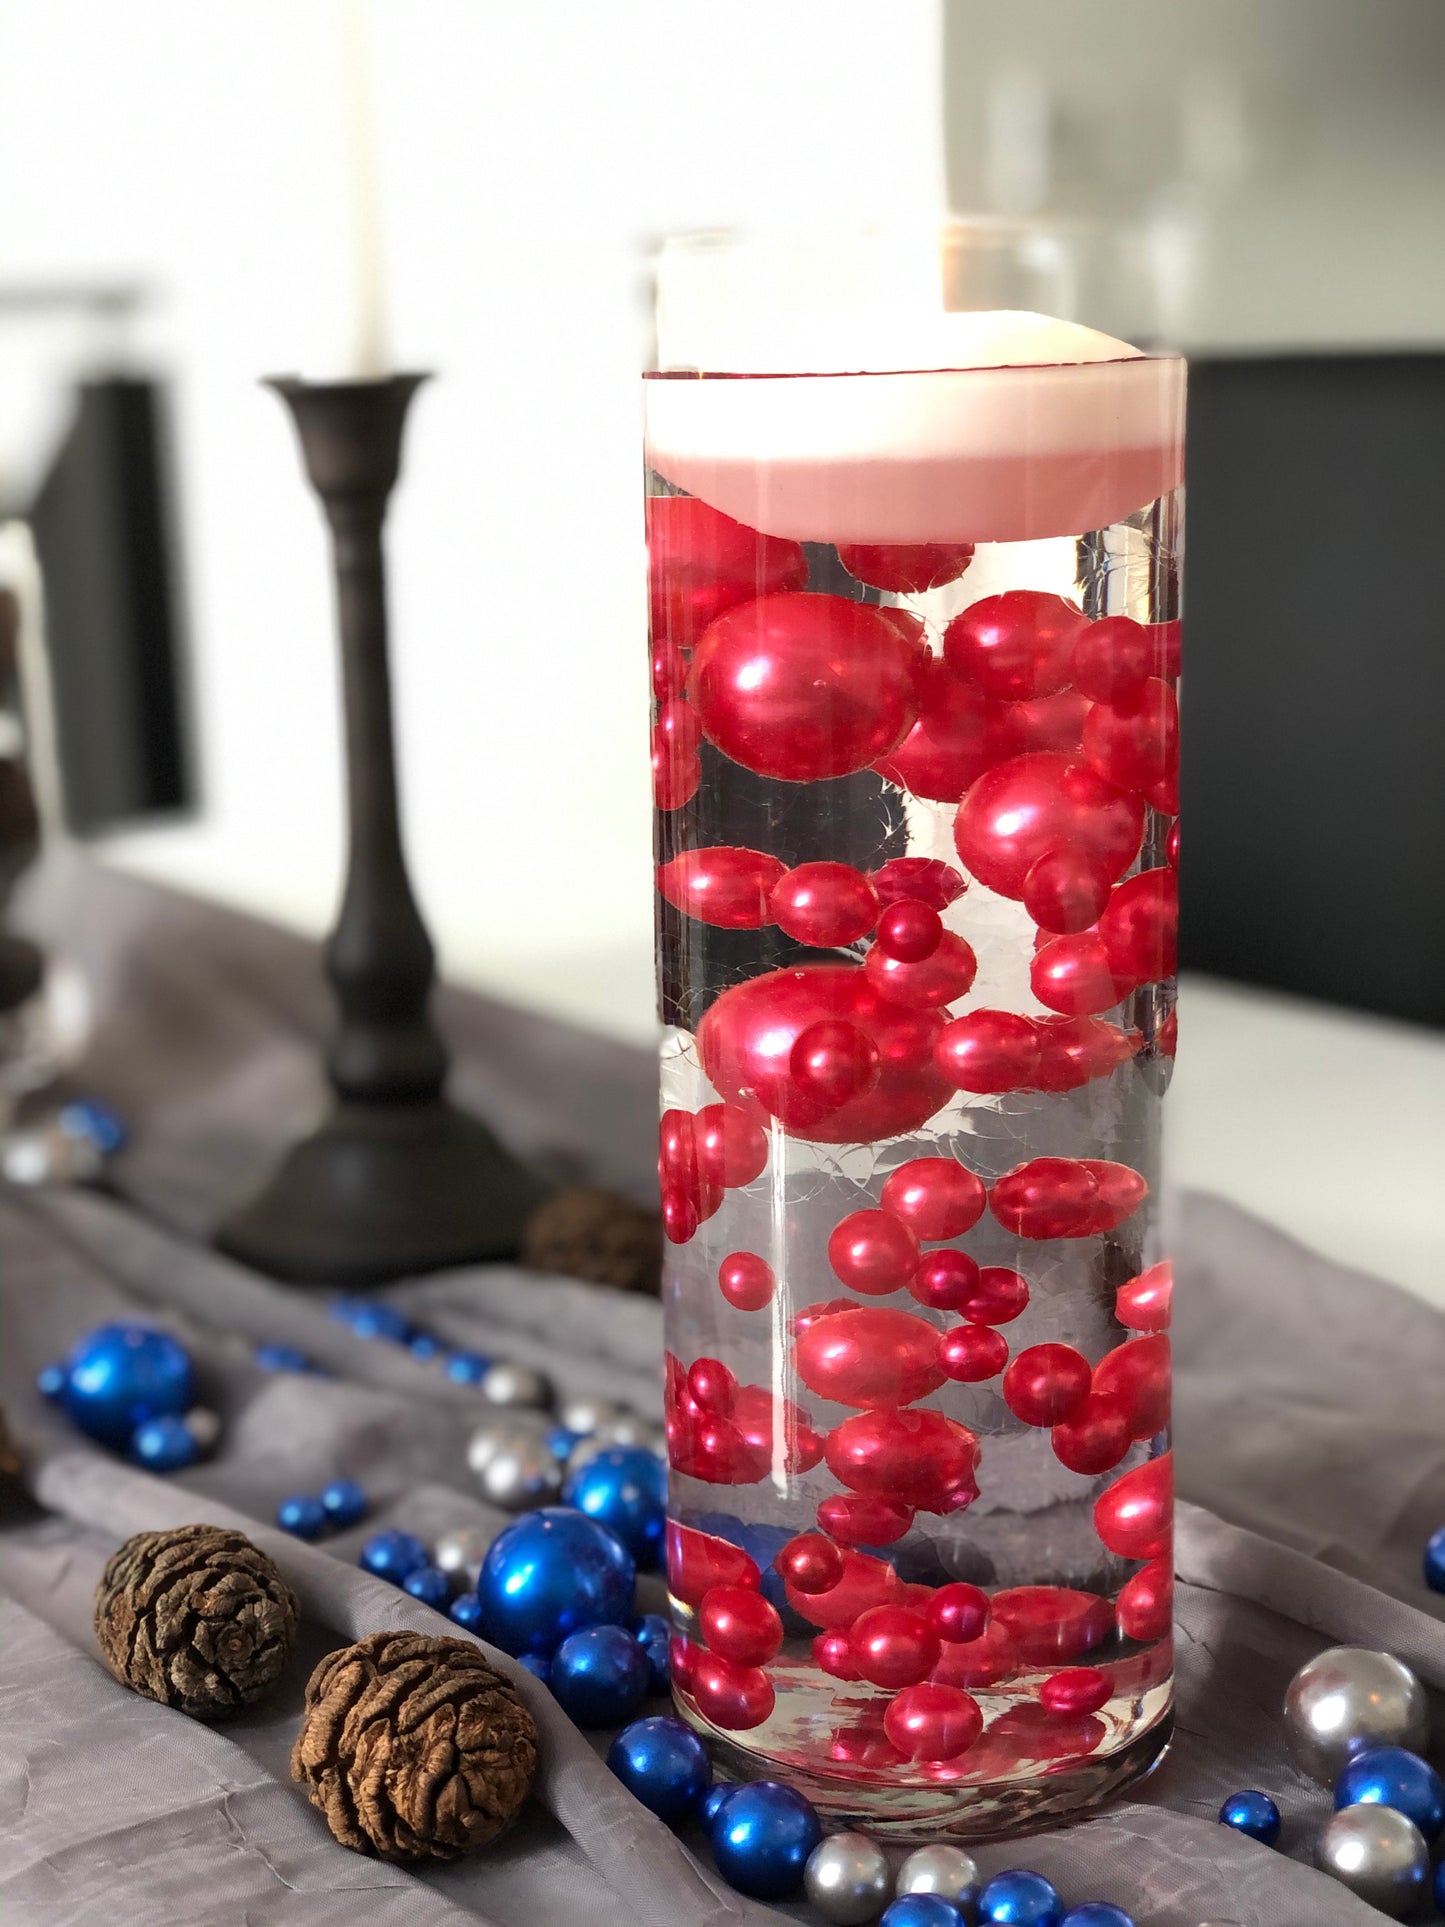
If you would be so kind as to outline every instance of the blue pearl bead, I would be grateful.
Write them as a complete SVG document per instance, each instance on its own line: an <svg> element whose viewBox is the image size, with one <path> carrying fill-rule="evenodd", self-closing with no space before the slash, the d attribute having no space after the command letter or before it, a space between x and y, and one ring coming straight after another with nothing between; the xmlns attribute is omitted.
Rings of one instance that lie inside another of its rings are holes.
<svg viewBox="0 0 1445 1927"><path fill-rule="evenodd" d="M581 1728L611 1727L632 1718L646 1697L650 1674L648 1662L636 1640L623 1627L600 1624L574 1633L562 1642L552 1659L549 1681L553 1695L564 1712Z"/></svg>
<svg viewBox="0 0 1445 1927"><path fill-rule="evenodd" d="M1416 1825L1427 1841L1434 1841L1445 1824L1445 1786L1438 1772L1421 1756L1400 1747L1382 1746L1361 1751L1343 1770L1336 1785L1334 1803L1337 1810L1353 1804L1381 1804L1402 1813Z"/></svg>
<svg viewBox="0 0 1445 1927"><path fill-rule="evenodd" d="M330 1481L320 1492L320 1501L333 1528L342 1529L358 1523L365 1516L368 1501L364 1490L356 1481L344 1477Z"/></svg>
<svg viewBox="0 0 1445 1927"><path fill-rule="evenodd" d="M490 1640L515 1657L531 1651L550 1656L569 1633L597 1624L625 1625L632 1615L636 1570L632 1556L610 1530L568 1507L549 1507L524 1515L506 1528L492 1541L482 1565L477 1588L483 1603Z"/></svg>
<svg viewBox="0 0 1445 1927"><path fill-rule="evenodd" d="M695 1810L711 1781L712 1771L708 1752L697 1734L679 1719L658 1716L634 1721L615 1737L607 1756L607 1766L639 1801L668 1825L677 1825Z"/></svg>
<svg viewBox="0 0 1445 1927"><path fill-rule="evenodd" d="M148 1470L166 1472L182 1469L195 1463L200 1455L199 1442L183 1419L172 1415L164 1415L146 1421L135 1429L131 1442L131 1455Z"/></svg>
<svg viewBox="0 0 1445 1927"><path fill-rule="evenodd" d="M548 1684L550 1680L551 1661L542 1655L534 1654L522 1654L517 1662L544 1684Z"/></svg>
<svg viewBox="0 0 1445 1927"><path fill-rule="evenodd" d="M666 1508L666 1473L661 1461L643 1448L617 1446L598 1451L568 1477L563 1489L564 1501L613 1531L644 1570L656 1565L661 1547Z"/></svg>
<svg viewBox="0 0 1445 1927"><path fill-rule="evenodd" d="M361 1337L405 1344L411 1335L410 1323L397 1309L385 1303L341 1298L332 1305L333 1315Z"/></svg>
<svg viewBox="0 0 1445 1927"><path fill-rule="evenodd" d="M1277 1805L1268 1795L1256 1790L1244 1790L1231 1795L1221 1806L1218 1816L1219 1822L1267 1846L1273 1846L1278 1839L1281 1827L1281 1817Z"/></svg>
<svg viewBox="0 0 1445 1927"><path fill-rule="evenodd" d="M483 1615L481 1602L476 1592L468 1591L460 1594L452 1600L448 1609L451 1619L466 1630L480 1634L482 1630Z"/></svg>
<svg viewBox="0 0 1445 1927"><path fill-rule="evenodd" d="M1445 1914L1445 1859L1435 1869L1432 1886L1432 1896L1436 1912Z"/></svg>
<svg viewBox="0 0 1445 1927"><path fill-rule="evenodd" d="M705 1825L710 1828L726 1800L737 1789L735 1783L714 1782L703 1797L700 1809L701 1817Z"/></svg>
<svg viewBox="0 0 1445 1927"><path fill-rule="evenodd" d="M136 1428L148 1419L163 1416L181 1417L194 1403L194 1372L189 1355L171 1334L139 1325L111 1324L89 1334L76 1345L67 1358L60 1400L67 1414L82 1431L97 1441L123 1451L129 1446Z"/></svg>
<svg viewBox="0 0 1445 1927"><path fill-rule="evenodd" d="M491 1367L493 1360L481 1354L468 1351L456 1351L451 1354L446 1363L446 1375L457 1384L478 1385Z"/></svg>
<svg viewBox="0 0 1445 1927"><path fill-rule="evenodd" d="M1094 1902L1075 1907L1065 1914L1062 1927L1136 1927L1132 1917L1121 1909L1108 1903Z"/></svg>
<svg viewBox="0 0 1445 1927"><path fill-rule="evenodd" d="M1426 1545L1424 1555L1424 1575L1427 1586L1437 1592L1445 1592L1445 1525L1431 1535Z"/></svg>
<svg viewBox="0 0 1445 1927"><path fill-rule="evenodd" d="M917 1892L898 1897L891 1902L881 1917L880 1927L963 1927L964 1916L957 1906L939 1893Z"/></svg>
<svg viewBox="0 0 1445 1927"><path fill-rule="evenodd" d="M327 1523L327 1514L321 1499L315 1495L290 1495L279 1504L276 1515L277 1525L283 1530L303 1540L313 1541L319 1537Z"/></svg>
<svg viewBox="0 0 1445 1927"><path fill-rule="evenodd" d="M414 1357L424 1362L436 1358L444 1349L441 1340L431 1333L423 1331L412 1332L407 1342L408 1348Z"/></svg>
<svg viewBox="0 0 1445 1927"><path fill-rule="evenodd" d="M980 1923L993 1923L995 1927L1061 1927L1063 1908L1060 1898L1052 1883L1038 1873L1023 1869L1010 1869L996 1876L986 1884L979 1898L978 1915Z"/></svg>
<svg viewBox="0 0 1445 1927"><path fill-rule="evenodd" d="M403 1581L403 1590L423 1603L438 1610L446 1610L451 1596L451 1585L447 1574L437 1567L428 1563L409 1573Z"/></svg>
<svg viewBox="0 0 1445 1927"><path fill-rule="evenodd" d="M37 1373L36 1386L41 1396L49 1401L56 1401L62 1396L66 1385L66 1375L64 1367L59 1364L50 1364L45 1366Z"/></svg>
<svg viewBox="0 0 1445 1927"><path fill-rule="evenodd" d="M311 1369L307 1355L298 1348L284 1343L262 1343L255 1348L255 1362L260 1369L270 1372L283 1372L306 1373Z"/></svg>
<svg viewBox="0 0 1445 1927"><path fill-rule="evenodd" d="M649 1691L654 1694L667 1692L670 1684L670 1650L671 1630L668 1620L661 1615L650 1613L641 1615L632 1622L631 1629L649 1662L650 1674Z"/></svg>
<svg viewBox="0 0 1445 1927"><path fill-rule="evenodd" d="M559 1425L552 1428L547 1432L545 1441L548 1449L564 1464L584 1435Z"/></svg>
<svg viewBox="0 0 1445 1927"><path fill-rule="evenodd" d="M759 1781L737 1786L719 1808L710 1827L710 1842L719 1872L736 1890L758 1899L782 1899L799 1889L807 1861L823 1834L813 1805L793 1788L775 1782Z"/></svg>
<svg viewBox="0 0 1445 1927"><path fill-rule="evenodd" d="M357 1561L362 1568L399 1586L413 1572L431 1563L424 1544L412 1534L396 1529L388 1529L373 1535L362 1547Z"/></svg>
<svg viewBox="0 0 1445 1927"><path fill-rule="evenodd" d="M67 1103L60 1110L58 1120L61 1130L70 1136L89 1142L103 1156L109 1156L119 1150L126 1141L127 1129L120 1117L107 1106L95 1099L78 1099Z"/></svg>

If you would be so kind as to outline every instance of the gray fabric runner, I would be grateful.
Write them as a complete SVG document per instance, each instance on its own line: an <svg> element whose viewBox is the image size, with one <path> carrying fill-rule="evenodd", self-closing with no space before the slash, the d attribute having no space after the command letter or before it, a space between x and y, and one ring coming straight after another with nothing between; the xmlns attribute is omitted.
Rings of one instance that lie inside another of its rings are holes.
<svg viewBox="0 0 1445 1927"><path fill-rule="evenodd" d="M112 1193L0 1193L0 1398L25 1456L34 1505L0 1518L0 1919L6 1927L349 1927L357 1921L436 1927L665 1927L815 1918L802 1903L779 1911L742 1899L716 1878L696 1830L676 1838L629 1798L535 1680L498 1654L535 1712L544 1741L538 1795L521 1824L491 1852L434 1872L393 1869L337 1847L286 1770L307 1672L329 1647L381 1627L456 1628L354 1565L357 1545L381 1523L431 1536L454 1524L504 1522L473 1495L462 1452L480 1401L397 1348L362 1341L330 1317L323 1298L281 1290L207 1251L204 1230L323 1103L314 1047L329 1022L312 946L254 922L60 858L30 891L29 926L83 960L98 995L99 1026L80 1086L115 1104L135 1133L111 1172ZM1259 1927L1378 1919L1307 1863L1329 1796L1295 1775L1284 1757L1278 1707L1290 1672L1315 1650L1339 1641L1387 1647L1445 1690L1441 1603L1419 1579L1423 1538L1445 1518L1445 1319L1401 1291L1326 1262L1216 1199L1187 1197L1179 1210L1176 1414L1181 1476L1178 1739L1146 1786L1087 1823L980 1850L985 1870L1030 1864L1054 1878L1068 1902L1106 1898L1163 1927L1223 1918ZM130 1531L198 1519L238 1524L277 1558L302 1600L304 1636L282 1688L241 1718L210 1729L129 1694L99 1664L90 1627L91 1593L106 1555ZM488 1000L444 992L438 1011L458 1058L455 1092L546 1167L648 1195L656 1118L651 1057ZM491 1266L410 1283L388 1295L453 1342L544 1366L564 1389L599 1391L656 1414L660 1336L656 1303ZM136 1314L166 1323L186 1339L225 1431L216 1456L186 1474L155 1480L86 1443L34 1393L34 1371L105 1319ZM278 1498L342 1472L361 1478L376 1503L366 1524L311 1549L269 1526ZM1286 1817L1281 1849L1265 1849L1215 1824L1220 1800L1243 1785L1271 1791ZM328 1379L259 1372L251 1355L257 1340L290 1341L336 1375Z"/></svg>

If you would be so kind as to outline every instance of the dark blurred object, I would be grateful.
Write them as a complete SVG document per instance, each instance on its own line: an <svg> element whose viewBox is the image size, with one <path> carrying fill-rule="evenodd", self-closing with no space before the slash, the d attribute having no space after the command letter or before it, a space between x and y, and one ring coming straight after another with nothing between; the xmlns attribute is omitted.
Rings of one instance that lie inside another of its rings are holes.
<svg viewBox="0 0 1445 1927"><path fill-rule="evenodd" d="M182 650L156 383L110 377L78 384L73 418L28 512L44 583L46 636L64 814L68 827L82 836L140 816L180 809L192 803L182 696Z"/></svg>
<svg viewBox="0 0 1445 1927"><path fill-rule="evenodd" d="M1195 361L1190 372L1181 961L1184 968L1304 994L1414 1022L1445 1027L1445 584L1439 565L1445 516L1445 355L1356 355Z"/></svg>
<svg viewBox="0 0 1445 1927"><path fill-rule="evenodd" d="M662 1232L660 1215L602 1188L575 1187L556 1192L532 1213L524 1229L520 1257L525 1268L656 1295L661 1291Z"/></svg>
<svg viewBox="0 0 1445 1927"><path fill-rule="evenodd" d="M20 604L14 592L0 587L0 715L12 722L16 739L14 752L0 757L0 916L18 879L39 852L40 824L30 773L19 751L24 740L20 688ZM16 1009L39 989L44 973L44 956L34 944L0 928L0 1014Z"/></svg>

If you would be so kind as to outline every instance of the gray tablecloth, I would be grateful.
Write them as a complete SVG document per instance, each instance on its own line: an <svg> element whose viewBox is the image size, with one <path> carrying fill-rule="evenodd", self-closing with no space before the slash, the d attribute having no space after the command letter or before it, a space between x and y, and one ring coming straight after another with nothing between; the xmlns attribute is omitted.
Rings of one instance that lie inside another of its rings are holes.
<svg viewBox="0 0 1445 1927"><path fill-rule="evenodd" d="M206 1227L323 1102L313 1049L329 1020L313 948L265 926L71 862L54 860L29 894L30 925L84 960L98 994L99 1026L82 1082L129 1117L135 1137L112 1171L112 1193L0 1193L0 1397L25 1454L34 1505L0 1519L0 1919L6 1927L352 1927L353 1922L530 1927L669 1927L777 1919L718 1881L695 1832L676 1838L629 1798L536 1682L505 1658L544 1735L539 1793L523 1823L492 1852L439 1871L404 1872L337 1847L286 1771L306 1673L328 1647L385 1625L441 1632L449 1623L355 1567L356 1544L380 1520L429 1534L461 1521L501 1524L470 1492L461 1454L477 1398L399 1350L364 1342L329 1317L323 1301L252 1277L205 1249ZM1316 1649L1338 1640L1387 1647L1445 1689L1445 1632L1418 1570L1423 1537L1445 1518L1445 1320L1388 1284L1331 1265L1216 1199L1182 1199L1178 1223L1177 1416L1181 1473L1178 1739L1144 1788L1087 1824L981 1850L985 1869L1030 1864L1054 1878L1069 1902L1105 1897L1164 1927L1224 1918L1259 1927L1378 1918L1307 1863L1329 1800L1286 1764L1278 1708L1289 1673ZM91 1592L108 1551L132 1530L198 1519L238 1523L279 1560L303 1601L304 1639L283 1689L241 1719L209 1729L129 1694L99 1664L90 1627ZM655 1115L650 1057L478 998L444 993L438 1012L458 1055L456 1092L547 1166L648 1195ZM493 1266L402 1285L391 1295L455 1342L546 1365L563 1387L604 1391L655 1413L660 1339L656 1304ZM83 1443L34 1393L34 1371L94 1324L124 1314L162 1320L187 1338L226 1430L217 1456L186 1475L156 1480ZM378 1504L369 1526L310 1549L267 1526L279 1497L344 1471L364 1479ZM1270 1790L1286 1817L1281 1849L1271 1852L1215 1824L1219 1801L1242 1785ZM336 1375L324 1380L258 1372L251 1348L261 1338L295 1342Z"/></svg>

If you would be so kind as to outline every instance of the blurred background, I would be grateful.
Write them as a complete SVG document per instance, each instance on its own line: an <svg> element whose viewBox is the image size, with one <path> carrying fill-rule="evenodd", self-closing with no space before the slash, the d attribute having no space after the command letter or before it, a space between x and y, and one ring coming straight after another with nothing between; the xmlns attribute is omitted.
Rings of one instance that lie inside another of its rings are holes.
<svg viewBox="0 0 1445 1927"><path fill-rule="evenodd" d="M1174 1111L1175 1175L1221 1190L1330 1253L1445 1301L1445 775L1445 600L1438 569L1445 490L1445 13L1436 0L1045 0L739 1L706 17L652 0L522 6L460 0L0 0L0 617L0 760L28 739L36 815L52 839L81 837L104 862L321 934L334 915L342 855L340 734L330 591L318 519L266 373L347 374L366 364L437 371L417 405L390 531L397 720L409 858L447 976L639 1043L654 1034L637 374L648 352L647 249L669 230L925 219L949 212L1106 215L1140 224L1165 332L1193 357L1186 658L1184 956L1190 971ZM37 620L43 596L48 667L7 698ZM12 848L33 846L35 823L0 791Z"/></svg>

